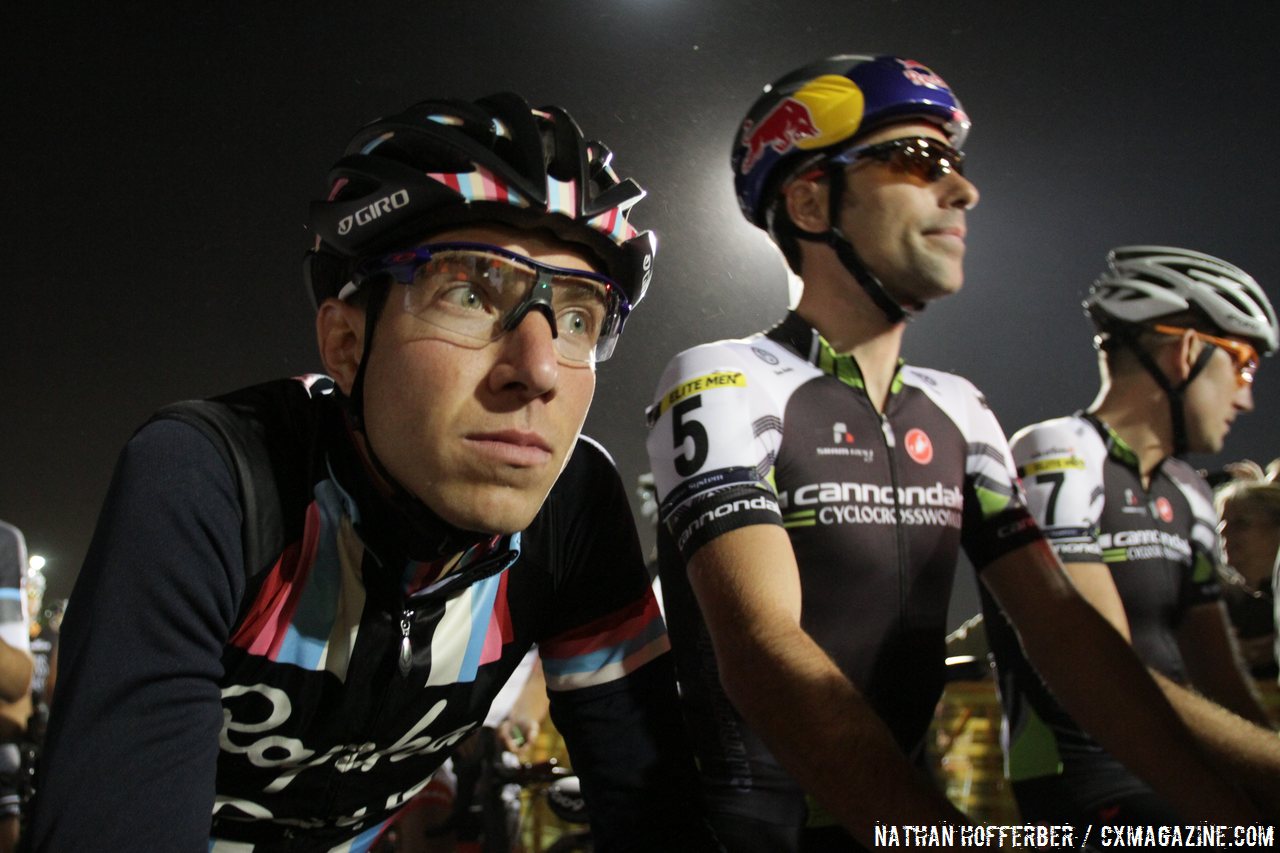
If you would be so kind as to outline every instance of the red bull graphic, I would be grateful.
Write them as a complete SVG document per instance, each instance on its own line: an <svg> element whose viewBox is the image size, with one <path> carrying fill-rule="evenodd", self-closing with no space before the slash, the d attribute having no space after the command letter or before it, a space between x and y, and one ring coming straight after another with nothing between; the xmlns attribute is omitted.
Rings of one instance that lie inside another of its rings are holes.
<svg viewBox="0 0 1280 853"><path fill-rule="evenodd" d="M785 98L757 123L745 122L743 129L743 145L747 150L740 167L741 174L749 174L767 150L771 149L781 156L794 148L799 140L819 136L819 130L813 120L809 107L794 98Z"/></svg>
<svg viewBox="0 0 1280 853"><path fill-rule="evenodd" d="M903 67L903 73L906 78L915 85L932 87L950 92L950 88L941 77L926 66L916 61L908 59L899 59L898 61Z"/></svg>

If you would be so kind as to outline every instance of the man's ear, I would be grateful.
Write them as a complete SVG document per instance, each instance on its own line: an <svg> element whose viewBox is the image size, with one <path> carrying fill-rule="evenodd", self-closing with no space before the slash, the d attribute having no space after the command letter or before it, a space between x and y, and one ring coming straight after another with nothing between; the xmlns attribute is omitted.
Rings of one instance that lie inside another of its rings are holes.
<svg viewBox="0 0 1280 853"><path fill-rule="evenodd" d="M814 234L823 234L829 229L828 209L828 189L825 184L817 181L800 178L789 182L784 191L784 197L787 213L792 223L800 230Z"/></svg>
<svg viewBox="0 0 1280 853"><path fill-rule="evenodd" d="M334 298L328 298L320 305L316 318L316 330L318 347L325 372L331 376L344 394L350 394L363 354L366 315L364 309Z"/></svg>
<svg viewBox="0 0 1280 853"><path fill-rule="evenodd" d="M1195 336L1194 330L1187 329L1182 332L1175 348L1177 352L1176 378L1180 381L1185 381L1191 374L1203 348L1208 345Z"/></svg>

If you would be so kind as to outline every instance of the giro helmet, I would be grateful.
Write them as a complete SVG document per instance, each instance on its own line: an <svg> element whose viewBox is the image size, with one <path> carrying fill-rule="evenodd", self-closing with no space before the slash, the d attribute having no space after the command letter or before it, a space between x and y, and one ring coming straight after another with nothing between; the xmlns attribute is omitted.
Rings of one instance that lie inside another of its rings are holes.
<svg viewBox="0 0 1280 853"><path fill-rule="evenodd" d="M478 223L495 223L520 228L542 228L588 252L623 290L628 310L641 300L651 278L655 241L651 232L639 232L628 220L632 208L646 193L633 179L619 179L611 165L611 151L601 143L587 140L567 111L551 106L534 109L517 94L501 93L470 102L461 100L422 101L393 116L377 120L359 130L330 174L328 198L310 204L310 224L316 240L305 261L305 277L317 305L327 297L347 298L361 283L352 277L359 260L415 243L434 230Z"/></svg>

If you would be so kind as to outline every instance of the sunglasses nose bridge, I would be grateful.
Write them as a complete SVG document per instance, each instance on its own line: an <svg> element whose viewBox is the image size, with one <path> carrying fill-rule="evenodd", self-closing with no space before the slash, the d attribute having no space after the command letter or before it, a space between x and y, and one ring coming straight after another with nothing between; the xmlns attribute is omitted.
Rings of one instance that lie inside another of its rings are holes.
<svg viewBox="0 0 1280 853"><path fill-rule="evenodd" d="M553 338L559 338L559 333L553 298L553 286L549 275L539 272L536 280L526 296L509 312L501 327L503 333L509 332L520 324L530 311L535 310L542 314L550 325Z"/></svg>

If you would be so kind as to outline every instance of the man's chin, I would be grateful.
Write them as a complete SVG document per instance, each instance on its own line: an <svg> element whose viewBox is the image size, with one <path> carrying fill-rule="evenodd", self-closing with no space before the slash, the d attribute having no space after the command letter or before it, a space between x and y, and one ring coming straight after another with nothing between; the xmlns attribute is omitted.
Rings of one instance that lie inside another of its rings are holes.
<svg viewBox="0 0 1280 853"><path fill-rule="evenodd" d="M442 495L427 504L444 520L455 527L487 534L506 535L522 531L531 524L545 500L550 488L519 487L471 484L449 494Z"/></svg>

